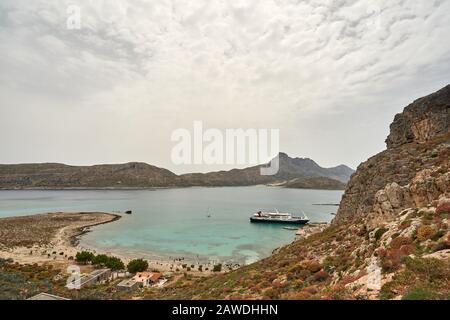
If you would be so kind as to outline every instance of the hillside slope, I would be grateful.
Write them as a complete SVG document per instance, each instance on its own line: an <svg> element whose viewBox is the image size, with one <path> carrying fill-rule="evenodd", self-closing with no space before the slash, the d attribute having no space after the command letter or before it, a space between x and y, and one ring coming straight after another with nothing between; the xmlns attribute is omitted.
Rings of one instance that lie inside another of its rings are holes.
<svg viewBox="0 0 450 320"><path fill-rule="evenodd" d="M168 170L160 168L143 163L131 163L116 165L72 166L61 164L29 164L7 165L0 165L0 189L55 188L55 189L74 188L114 188L137 187L158 187L175 186L178 182L178 176Z"/></svg>
<svg viewBox="0 0 450 320"><path fill-rule="evenodd" d="M301 177L324 177L341 181L342 182L347 182L354 170L344 165L332 168L324 168L320 166L314 161L308 158L292 158L284 153L279 153L279 170L277 174L272 176L265 176L260 174L261 165L256 166L243 169L234 169L230 171L211 172L203 174L197 173L181 175L180 177L186 184L200 186L225 186L252 185L276 183L281 183Z"/></svg>
<svg viewBox="0 0 450 320"><path fill-rule="evenodd" d="M305 177L303 178L297 178L289 181L282 186L290 188L311 189L330 190L345 190L346 184L340 181L331 178L325 177Z"/></svg>
<svg viewBox="0 0 450 320"><path fill-rule="evenodd" d="M82 188L140 188L163 187L212 186L243 186L274 183L280 183L300 177L327 177L346 182L354 171L344 165L329 169L320 167L317 163L309 159L291 158L283 152L280 156L280 170L278 174L273 176L264 176L260 174L261 165L248 168L202 174L187 174L179 176L168 170L143 163L135 163L87 166L72 166L51 163L35 164L0 165L0 189L59 189Z"/></svg>
<svg viewBox="0 0 450 320"><path fill-rule="evenodd" d="M332 225L321 232L306 235L289 245L282 247L271 256L261 261L228 273L199 280L188 275L172 286L160 291L154 290L148 291L145 298L154 299L366 299L450 299L450 132L449 128L450 100L450 85L436 93L418 100L406 108L404 113L395 117L387 143L389 148L361 165L350 180L337 215Z"/></svg>

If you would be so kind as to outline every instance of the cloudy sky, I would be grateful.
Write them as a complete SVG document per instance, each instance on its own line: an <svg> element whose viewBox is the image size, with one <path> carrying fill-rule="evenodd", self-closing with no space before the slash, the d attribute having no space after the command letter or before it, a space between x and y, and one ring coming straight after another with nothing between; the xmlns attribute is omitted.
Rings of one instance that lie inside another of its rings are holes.
<svg viewBox="0 0 450 320"><path fill-rule="evenodd" d="M280 128L280 148L292 156L311 157L325 167L343 163L353 167L384 148L384 141L392 118L414 99L437 90L450 82L450 18L450 1L442 0L364 0L232 0L175 0L169 1L113 0L0 0L0 163L57 162L84 164L142 161L165 167L178 172L216 170L221 166L175 166L171 161L171 133L178 128L192 128L193 120L202 120L208 128ZM67 20L74 17L71 4L81 8L81 29L67 28Z"/></svg>

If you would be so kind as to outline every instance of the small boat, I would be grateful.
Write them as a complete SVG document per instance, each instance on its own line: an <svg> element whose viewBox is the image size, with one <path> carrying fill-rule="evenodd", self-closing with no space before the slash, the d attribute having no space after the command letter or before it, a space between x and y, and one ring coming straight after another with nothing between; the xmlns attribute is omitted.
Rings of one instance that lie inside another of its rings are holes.
<svg viewBox="0 0 450 320"><path fill-rule="evenodd" d="M209 207L207 213L207 218L211 218L210 209Z"/></svg>
<svg viewBox="0 0 450 320"><path fill-rule="evenodd" d="M127 210L126 212L125 210L125 214L130 214L128 215L132 214L132 211L131 210Z"/></svg>
<svg viewBox="0 0 450 320"><path fill-rule="evenodd" d="M297 231L298 229L299 228L291 227L283 227L283 229L288 230Z"/></svg>
<svg viewBox="0 0 450 320"><path fill-rule="evenodd" d="M256 213L250 217L250 222L255 223L273 223L294 224L298 224L302 225L307 224L310 220L303 212L302 217L298 216L294 216L289 213L281 213L276 210L276 212L264 212L260 211Z"/></svg>

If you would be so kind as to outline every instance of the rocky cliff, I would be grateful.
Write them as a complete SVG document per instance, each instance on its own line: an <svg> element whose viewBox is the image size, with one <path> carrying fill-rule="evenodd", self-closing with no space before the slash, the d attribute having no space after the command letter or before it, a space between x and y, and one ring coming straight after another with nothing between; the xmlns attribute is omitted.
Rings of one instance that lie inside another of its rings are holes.
<svg viewBox="0 0 450 320"><path fill-rule="evenodd" d="M338 224L360 219L364 217L373 218L375 224L392 218L403 209L411 207L420 207L428 205L435 205L439 198L450 191L450 174L449 170L450 148L450 84L437 92L417 100L405 108L403 112L396 116L391 126L391 131L387 139L387 149L360 165L348 184L334 223Z"/></svg>
<svg viewBox="0 0 450 320"><path fill-rule="evenodd" d="M390 127L390 134L386 141L388 149L398 147L408 143L416 142L419 143L425 143L438 136L447 134L449 132L450 122L449 102L450 100L450 85L435 93L417 100L405 108L403 112L397 115Z"/></svg>
<svg viewBox="0 0 450 320"><path fill-rule="evenodd" d="M181 283L161 290L148 292L146 298L187 299L414 299L450 299L450 136L449 131L450 85L433 94L416 101L395 117L387 143L389 148L359 166L348 184L337 215L330 227L319 226L323 231L316 232L317 226L306 226L293 243L276 250L272 256L253 264L222 275L199 279L185 278Z"/></svg>

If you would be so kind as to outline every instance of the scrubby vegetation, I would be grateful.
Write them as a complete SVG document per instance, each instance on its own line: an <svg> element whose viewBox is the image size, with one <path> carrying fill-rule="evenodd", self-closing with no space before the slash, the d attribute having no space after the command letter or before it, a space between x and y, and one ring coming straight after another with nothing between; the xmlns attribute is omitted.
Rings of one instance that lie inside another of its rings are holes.
<svg viewBox="0 0 450 320"><path fill-rule="evenodd" d="M77 253L75 258L76 262L82 264L86 264L90 263L95 266L100 267L105 267L109 268L113 271L124 270L125 266L121 259L113 256L108 256L104 254L94 255L93 253L85 251Z"/></svg>
<svg viewBox="0 0 450 320"><path fill-rule="evenodd" d="M142 272L147 270L148 268L148 263L146 260L140 259L136 259L131 261L130 261L127 266L127 271L133 274L134 274L138 272Z"/></svg>
<svg viewBox="0 0 450 320"><path fill-rule="evenodd" d="M77 253L75 259L77 263L82 264L87 264L92 262L95 256L93 253L85 251L83 251Z"/></svg>
<svg viewBox="0 0 450 320"><path fill-rule="evenodd" d="M0 300L18 300L27 299L39 293L44 292L72 299L90 300L95 299L131 299L133 293L121 291L117 289L117 282L121 279L108 283L95 285L78 290L70 290L65 287L66 283L67 275L64 270L60 270L49 264L43 265L21 265L8 260L0 259Z"/></svg>
<svg viewBox="0 0 450 320"><path fill-rule="evenodd" d="M405 257L404 262L405 268L394 276L393 280L385 284L381 289L380 297L384 299L391 299L397 296L403 296L403 299L410 300L437 299L450 299L450 265L449 261L435 259L433 258L417 258Z"/></svg>

